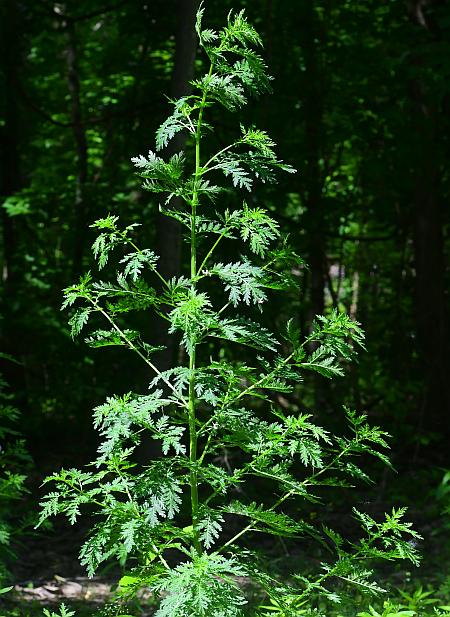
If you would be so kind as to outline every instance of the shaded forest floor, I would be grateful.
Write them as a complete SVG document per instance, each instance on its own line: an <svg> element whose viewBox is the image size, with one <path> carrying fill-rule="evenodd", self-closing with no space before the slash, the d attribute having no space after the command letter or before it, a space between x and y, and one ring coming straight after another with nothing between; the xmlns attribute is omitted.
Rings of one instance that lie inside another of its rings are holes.
<svg viewBox="0 0 450 617"><path fill-rule="evenodd" d="M76 612L77 617L89 617L95 615L112 600L114 586L121 574L118 569L111 569L92 579L88 579L77 559L77 553L86 529L71 527L59 521L53 530L31 537L20 547L17 561L12 572L16 583L12 593L2 599L0 617L42 617L42 607L55 609L63 602ZM429 521L416 527L426 539L422 548L423 560L420 569L400 562L392 567L383 567L377 574L377 579L381 585L389 590L386 597L396 602L402 601L398 589L406 591L412 598L419 588L431 590L437 606L450 604L450 540L448 532L441 527L439 521L432 524ZM267 553L273 552L273 570L282 578L286 577L288 571L317 571L324 555L312 546L310 551L305 551L305 546L287 546L276 541L271 546L263 547ZM353 608L347 604L335 609L330 607L326 614L332 616L355 615L370 603L381 607L383 599L375 600L355 595ZM150 617L153 613L151 600L140 603L139 608L129 609L131 614ZM410 512L410 519L422 519L424 512ZM430 613L419 612L418 616L432 614L430 605Z"/></svg>
<svg viewBox="0 0 450 617"><path fill-rule="evenodd" d="M55 519L52 529L41 529L24 538L17 548L17 558L11 567L12 579L15 583L14 591L0 598L0 617L42 617L42 607L50 607L55 609L63 602L76 612L77 617L93 617L114 598L114 587L123 572L117 567L103 569L97 577L89 580L78 561L78 551L89 530L89 519L85 517L73 527L61 518ZM421 588L432 591L431 597L436 598L435 604L416 614L423 616L432 615L434 606L450 605L450 536L448 516L441 516L442 505L433 499L432 484L426 474L422 474L403 473L387 479L388 492L381 486L358 492L356 505L376 518L382 517L384 512L401 503L409 505L408 518L423 538L418 547L423 558L419 569L406 562L383 565L377 572L377 582L389 591L385 596L397 604L406 602L398 590L405 591L412 598ZM308 543L287 542L271 537L261 543L261 535L252 538L261 544L254 544L250 548L262 551L270 561L273 573L285 581L291 572L306 573L319 571L321 562L327 558L320 546ZM340 531L347 537L357 536L359 531L349 512L349 502L345 502L341 499L317 513L308 513L319 524L324 523ZM331 616L353 617L371 603L381 608L383 600L354 595L353 604L327 609L325 614ZM153 613L151 597L144 602L128 610L133 616L148 617ZM263 601L256 589L254 597ZM413 485L416 493L411 497ZM35 505L30 503L29 507L35 509Z"/></svg>

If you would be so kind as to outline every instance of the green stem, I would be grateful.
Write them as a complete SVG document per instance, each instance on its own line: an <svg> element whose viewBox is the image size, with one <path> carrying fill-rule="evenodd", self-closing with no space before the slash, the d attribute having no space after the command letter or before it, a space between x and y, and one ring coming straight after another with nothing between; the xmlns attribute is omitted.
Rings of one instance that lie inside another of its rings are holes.
<svg viewBox="0 0 450 617"><path fill-rule="evenodd" d="M173 391L184 407L188 407L188 402L179 393L173 385L167 379L163 377L161 371L147 358L140 351L126 335L104 309L95 301L91 297L86 298L91 302L96 309L98 311L102 314L125 342L129 348L137 354L157 375L161 377L163 382Z"/></svg>
<svg viewBox="0 0 450 617"><path fill-rule="evenodd" d="M205 457L208 453L209 446L211 442L213 434L211 431L208 436L207 440L202 453L199 459L198 460L198 465L201 466Z"/></svg>
<svg viewBox="0 0 450 617"><path fill-rule="evenodd" d="M286 364L288 364L291 359L294 355L294 352L293 352L288 356L274 369L269 373L260 378L258 381L252 384L242 391L239 394L229 401L226 401L224 407L234 403L243 397L247 395L252 391L262 385L268 380L275 376Z"/></svg>
<svg viewBox="0 0 450 617"><path fill-rule="evenodd" d="M255 521L253 521L244 528L229 540L220 548L218 552L222 551L227 547L231 545L238 539L243 535L252 529ZM296 491L292 490L279 499L268 511L271 511L275 509L285 501Z"/></svg>
<svg viewBox="0 0 450 617"><path fill-rule="evenodd" d="M126 233L122 232L120 234L124 240L126 242L140 254L142 254L142 252L136 244L127 237ZM151 269L157 276L163 284L167 287L169 287L169 284L160 273L157 268L151 268Z"/></svg>
<svg viewBox="0 0 450 617"><path fill-rule="evenodd" d="M196 342L189 354L189 364L190 374L188 403L189 417L189 433L190 445L189 449L190 471L191 508L193 535L193 544L198 553L202 553L202 547L198 531L199 515L198 476L197 443L198 439L196 423L195 386L196 354ZM198 185L201 175L201 153L200 149L203 112L205 107L207 92L207 87L205 87L200 105L195 138L195 163L194 186L192 197L191 210L191 269L190 273L192 286L196 287L197 267L197 250L196 223L197 207L199 202ZM208 78L212 75L213 67L211 62Z"/></svg>
<svg viewBox="0 0 450 617"><path fill-rule="evenodd" d="M190 444L189 454L190 462L190 477L191 499L192 526L193 530L193 540L194 546L200 554L202 550L198 531L199 515L198 484L197 461L197 439L196 420L195 397L195 367L196 355L195 349L191 352L189 366L191 373L189 385L189 422Z"/></svg>
<svg viewBox="0 0 450 617"><path fill-rule="evenodd" d="M295 350L287 357L283 361L279 366L275 367L272 372L262 377L262 378L245 389L238 395L230 399L226 399L220 409L210 417L202 427L199 434L204 433L209 427L216 420L218 413L222 411L241 398L256 388L262 385L266 380L275 376L277 372L287 364L295 354ZM306 346L314 338L312 334L302 343L301 347ZM228 302L219 312L219 313L226 309L229 304Z"/></svg>
<svg viewBox="0 0 450 617"><path fill-rule="evenodd" d="M241 143L242 143L242 139L237 141L223 148L215 154L204 164L203 169L204 170L206 170L212 162L218 158L222 154L223 154Z"/></svg>
<svg viewBox="0 0 450 617"><path fill-rule="evenodd" d="M327 470L333 467L339 459L352 449L350 444L345 448L327 465L302 482L301 485L308 486L312 479L316 478ZM251 522L222 546L219 552L232 544L243 535L252 530L255 521L251 521ZM287 493L276 501L269 509L269 511L274 510L296 493L296 489L292 489Z"/></svg>
<svg viewBox="0 0 450 617"><path fill-rule="evenodd" d="M198 270L201 274L207 262L220 242L223 238L226 233L227 233L228 229L226 228L217 239L214 243L209 251L205 257L201 265Z"/></svg>

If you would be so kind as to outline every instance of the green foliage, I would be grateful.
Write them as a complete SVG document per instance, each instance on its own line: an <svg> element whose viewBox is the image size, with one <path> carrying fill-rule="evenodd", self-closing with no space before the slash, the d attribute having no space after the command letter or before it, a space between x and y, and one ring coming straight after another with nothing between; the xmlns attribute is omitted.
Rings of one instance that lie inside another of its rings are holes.
<svg viewBox="0 0 450 617"><path fill-rule="evenodd" d="M177 615L219 615L225 617L233 617L241 614L240 609L246 601L234 577L245 575L245 570L232 558L228 558L214 553L198 555L195 551L191 553L191 561L183 563L166 573L161 574L151 587L155 592L165 594L156 613L156 617L173 617Z"/></svg>
<svg viewBox="0 0 450 617"><path fill-rule="evenodd" d="M241 262L225 264L220 263L213 266L211 270L210 274L216 274L224 284L225 291L229 293L229 300L235 307L242 301L249 306L250 303L261 304L268 298L263 290L263 283L264 271L260 268L247 261Z"/></svg>
<svg viewBox="0 0 450 617"><path fill-rule="evenodd" d="M381 590L364 564L373 559L419 561L412 541L419 536L403 519L404 509L394 510L381 522L355 510L363 534L359 540L346 540L333 530L303 521L299 503L320 503L326 486L347 486L370 479L359 465L364 456L386 461L387 434L350 409L344 409L349 431L335 436L317 424L313 415L280 408L273 393L296 393L307 371L331 378L342 375L346 365L363 345L363 334L357 322L338 310L317 318L306 338L290 320L282 341L251 317L234 312L239 305L246 313L261 308L268 297L265 290L282 288L297 257L285 244L270 251L279 234L279 226L264 208L246 206L222 213L211 212L210 202L227 187L215 183L220 171L236 190L252 188L254 181L273 182L277 171L294 171L275 157L273 142L263 130L241 128L241 137L208 158L203 155L209 126L203 120L211 105L234 111L246 103L248 96L267 92L270 80L264 63L254 49L262 42L242 12L229 15L227 25L218 32L202 29L203 8L198 12L197 27L200 43L210 61L209 73L193 82L194 93L173 103L173 113L157 130L156 147L161 151L179 131L185 131L196 154L194 163L181 153L166 161L152 153L132 159L145 189L168 195L163 211L184 224L191 257L190 275L166 280L157 268L157 257L150 249L140 249L135 242L135 224L121 228L118 217L109 215L93 225L100 233L92 248L100 270L105 267L114 252L118 259L117 282L96 281L90 273L65 290L64 308L74 310L69 322L74 337L95 320L104 321L110 330L95 330L86 340L92 347L120 344L139 357L154 375L146 394L114 395L94 410L94 423L102 438L97 457L88 471L62 470L45 479L54 488L42 501L41 521L61 513L74 525L84 506L95 513L97 521L79 555L90 577L111 558L132 569L118 594L128 599L144 586L160 599L156 617L229 617L242 615L247 600L238 578L249 577L284 609L302 606L313 593L337 603L341 598L330 586L338 579L373 594ZM317 575L293 574L293 586L288 590L262 571L254 557L238 547L248 534L257 533L300 538L307 535L331 546L332 556ZM168 331L178 337L188 361L163 372L152 362L153 349L137 331L125 329L125 313L151 309L168 321ZM233 262L209 264L223 238L234 239L254 254ZM217 338L258 349L251 366L217 351ZM133 456L145 438L158 441L161 454L140 467ZM248 496L253 484L262 479L272 488L256 502ZM218 276L226 295L218 302L209 291L210 278ZM223 453L233 453L232 466L225 464ZM184 525L187 510L191 524Z"/></svg>
<svg viewBox="0 0 450 617"><path fill-rule="evenodd" d="M438 605L440 602L439 598L433 597L436 592L432 589L424 590L423 586L419 586L411 593L405 590L398 590L399 593L402 599L400 607L412 610L415 615L417 615L431 607Z"/></svg>
<svg viewBox="0 0 450 617"><path fill-rule="evenodd" d="M30 523L30 517L25 517L18 506L15 514L12 510L13 505L17 505L23 497L26 491L25 485L26 475L30 462L30 458L25 447L25 443L17 428L20 418L19 412L12 404L12 395L8 392L7 385L0 374L0 584L6 582L10 577L7 564L15 554L11 545L16 537L20 535ZM0 590L0 594L12 590L11 586Z"/></svg>
<svg viewBox="0 0 450 617"><path fill-rule="evenodd" d="M400 608L396 607L389 602L386 602L381 613L371 606L369 606L369 611L364 611L357 614L358 617L413 617L417 614L413 611L409 610L404 610Z"/></svg>
<svg viewBox="0 0 450 617"><path fill-rule="evenodd" d="M357 611L363 601L365 605L366 598L356 592L339 604L324 600L320 593L312 598L313 604L321 608L312 609L305 600L299 602L296 597L287 593L280 602L272 599L269 604L259 605L257 613L258 617L284 616L295 617L314 615L324 617L371 617L428 617L448 615L449 606L438 606L443 602L439 598L430 596L440 595L436 590L429 586L426 592L421 584L417 587L406 590L391 591L389 599L380 601L379 599L369 603L366 609Z"/></svg>
<svg viewBox="0 0 450 617"><path fill-rule="evenodd" d="M448 527L450 526L449 518L448 517L450 514L450 471L446 470L443 476L441 481L435 491L435 495L437 500L443 507L443 513L445 517L445 526Z"/></svg>
<svg viewBox="0 0 450 617"><path fill-rule="evenodd" d="M43 609L43 613L44 617L73 617L75 614L75 612L68 610L66 606L63 604L61 604L60 608L58 613L54 612L53 610L51 613L49 609Z"/></svg>

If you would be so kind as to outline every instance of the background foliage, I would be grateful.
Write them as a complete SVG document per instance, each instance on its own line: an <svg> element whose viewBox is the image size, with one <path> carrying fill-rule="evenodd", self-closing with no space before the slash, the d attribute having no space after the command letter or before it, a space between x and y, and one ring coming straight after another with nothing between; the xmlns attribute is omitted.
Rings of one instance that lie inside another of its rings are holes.
<svg viewBox="0 0 450 617"><path fill-rule="evenodd" d="M280 324L294 315L307 335L313 315L343 308L364 325L368 349L347 379L325 384L311 374L295 402L280 394L279 402L316 409L320 422L339 427L342 418L334 411L345 401L394 435L394 463L400 474L398 482L385 474L375 494L364 497L372 503L389 501L386 486L400 503L405 497L418 507L448 466L449 408L448 318L449 135L450 7L446 1L331 2L239 1L239 5L211 0L206 4L211 25L220 25L228 9L244 8L266 43L266 57L274 77L274 94L250 105L240 120L267 130L299 173L274 186L267 185L257 194L306 264L291 272L301 286L263 314L267 324ZM168 276L186 273L190 264L176 223L159 217L159 197L140 190L140 181L129 173L130 154L146 151L156 128L169 110L160 93L186 94L189 80L204 70L192 32L196 2L61 2L5 0L0 7L0 192L2 203L2 267L1 348L19 363L4 362L3 372L22 416L21 429L37 466L29 481L33 491L46 469L88 461L97 444L89 412L109 394L141 390L149 375L130 357L125 363L113 347L100 351L72 343L64 315L59 313L62 290L90 265L90 246L96 236L88 225L107 211L130 223L144 221L139 238L161 256L161 267ZM137 316L135 325L155 344L170 344L157 360L168 365L179 352L174 340L163 340L159 323ZM232 129L226 116L217 114L213 139L218 150L229 142ZM412 476L422 478L423 490L404 480ZM165 153L171 155L184 144L177 140ZM223 243L223 264L232 249ZM248 207L257 205L251 192Z"/></svg>

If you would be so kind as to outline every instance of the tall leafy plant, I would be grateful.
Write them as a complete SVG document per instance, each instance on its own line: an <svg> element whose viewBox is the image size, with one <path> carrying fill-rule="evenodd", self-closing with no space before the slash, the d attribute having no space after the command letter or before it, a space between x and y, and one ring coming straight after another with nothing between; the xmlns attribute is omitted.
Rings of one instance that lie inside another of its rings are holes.
<svg viewBox="0 0 450 617"><path fill-rule="evenodd" d="M158 256L150 249L137 246L135 225L121 226L118 217L109 215L92 226L100 232L92 248L100 269L119 251L117 281L95 280L90 273L65 291L64 307L78 306L70 319L73 337L99 317L107 325L90 333L85 342L94 347L121 345L141 358L152 375L148 391L112 396L94 410L94 422L103 440L90 470L61 470L45 480L55 486L42 503L42 520L62 512L75 524L84 505L94 509L97 521L79 555L91 577L106 560L115 559L135 567L120 582L121 594L129 597L144 585L160 600L157 617L207 616L230 617L244 614L247 600L239 578L248 576L287 614L313 592L339 599L326 583L336 577L372 591L379 589L367 569L360 567L365 559L418 558L407 538L416 535L402 520L403 510L393 511L380 523L363 513L355 512L365 533L359 541L346 541L330 528L315 528L301 518L300 503L317 501L324 486L344 485L368 478L355 461L366 453L385 462L386 434L349 409L344 412L350 426L348 436L334 436L315 423L310 414L283 411L272 394L291 392L301 383L304 371L315 371L330 379L343 373L342 365L364 344L360 326L340 312L318 317L306 339L290 320L278 337L260 324L257 317L272 294L292 284L291 269L299 260L281 238L277 223L264 208L246 205L228 210L219 207L228 180L234 193L253 191L254 181L274 182L278 171L292 173L294 169L277 158L272 139L262 130L241 125L236 140L216 152L209 151L210 108L216 106L235 113L247 103L248 97L269 91L271 78L259 53L261 39L242 12L229 15L226 26L218 32L202 27L203 8L199 10L196 26L199 42L210 64L207 73L193 83L194 93L173 102L173 112L156 132L156 149L161 152L178 131L187 132L195 154L192 160L183 152L166 159L152 152L132 159L146 189L165 198L161 211L183 224L190 253L190 273L167 281L158 270ZM289 586L278 583L245 546L246 537L254 531L277 536L325 538L334 548L336 558L310 579L297 574ZM126 314L131 311L153 311L167 322L168 333L179 337L187 362L161 372L152 357L156 349L143 340L141 333L126 327ZM160 443L160 454L141 467L132 461L137 447L146 438ZM215 257L223 240L234 241L246 255L227 263ZM228 350L241 345L253 350L253 364L247 364ZM266 490L257 502L247 496L255 478L265 482ZM216 306L210 288L224 296ZM236 453L227 466L222 453Z"/></svg>

